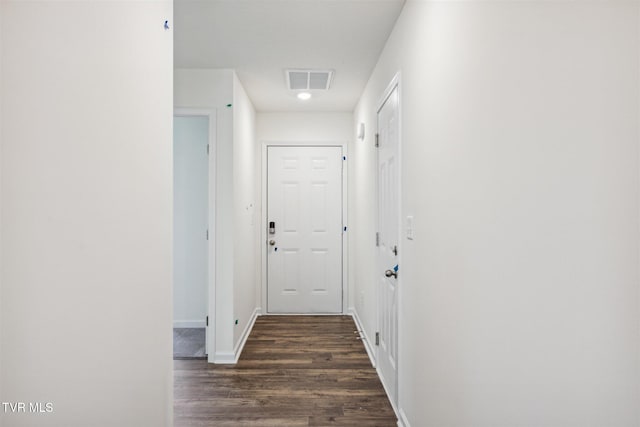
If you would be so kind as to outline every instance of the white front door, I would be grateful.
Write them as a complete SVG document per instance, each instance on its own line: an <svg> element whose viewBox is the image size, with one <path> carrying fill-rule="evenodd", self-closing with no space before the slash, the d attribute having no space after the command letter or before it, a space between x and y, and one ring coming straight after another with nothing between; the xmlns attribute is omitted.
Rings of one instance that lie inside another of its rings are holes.
<svg viewBox="0 0 640 427"><path fill-rule="evenodd" d="M267 243L267 312L272 313L342 313L342 241L343 235L342 212L342 147L290 147L270 146L267 150Z"/></svg>
<svg viewBox="0 0 640 427"><path fill-rule="evenodd" d="M399 193L399 104L398 89L396 85L378 112L378 228L379 232L378 243L378 269L376 273L378 280L378 321L379 327L378 368L391 402L397 402L397 397L398 305L397 279L398 269L399 219L400 200Z"/></svg>

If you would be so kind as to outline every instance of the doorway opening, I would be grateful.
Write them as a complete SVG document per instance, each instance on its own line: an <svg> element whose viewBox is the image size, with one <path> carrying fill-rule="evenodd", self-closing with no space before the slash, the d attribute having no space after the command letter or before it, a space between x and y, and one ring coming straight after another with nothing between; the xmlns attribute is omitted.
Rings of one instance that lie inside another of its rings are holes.
<svg viewBox="0 0 640 427"><path fill-rule="evenodd" d="M212 349L214 328L209 319L214 319L210 312L213 289L214 268L213 260L214 238L213 221L214 203L212 179L214 175L212 156L215 128L215 114L209 111L187 110L176 110L174 117L173 146L173 279L173 359L207 359Z"/></svg>

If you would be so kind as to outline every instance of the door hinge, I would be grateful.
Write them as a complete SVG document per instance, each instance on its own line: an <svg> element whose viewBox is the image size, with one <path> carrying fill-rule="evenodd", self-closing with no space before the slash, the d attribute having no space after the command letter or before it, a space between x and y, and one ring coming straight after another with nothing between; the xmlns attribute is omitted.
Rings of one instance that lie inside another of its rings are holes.
<svg viewBox="0 0 640 427"><path fill-rule="evenodd" d="M210 146L208 143L206 149L207 155L211 154L210 153Z"/></svg>
<svg viewBox="0 0 640 427"><path fill-rule="evenodd" d="M376 247L378 247L380 243L380 237L379 232L376 232Z"/></svg>
<svg viewBox="0 0 640 427"><path fill-rule="evenodd" d="M209 240L209 231L207 228L206 233L206 240Z"/></svg>
<svg viewBox="0 0 640 427"><path fill-rule="evenodd" d="M209 324L209 316L206 316L206 325L208 328Z"/></svg>
<svg viewBox="0 0 640 427"><path fill-rule="evenodd" d="M375 135L375 147L379 147L379 135L377 132Z"/></svg>
<svg viewBox="0 0 640 427"><path fill-rule="evenodd" d="M376 332L375 335L375 345L378 346L379 346L380 333L378 332Z"/></svg>

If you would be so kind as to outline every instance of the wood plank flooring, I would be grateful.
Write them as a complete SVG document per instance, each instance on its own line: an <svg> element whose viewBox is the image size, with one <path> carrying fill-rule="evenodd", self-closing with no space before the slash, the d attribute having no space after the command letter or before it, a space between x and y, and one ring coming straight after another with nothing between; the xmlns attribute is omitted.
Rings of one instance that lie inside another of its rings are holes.
<svg viewBox="0 0 640 427"><path fill-rule="evenodd" d="M369 360L361 341L356 339L355 324L350 316L261 316L257 320L237 365L212 365L203 360L174 360L174 427L245 426L359 426L397 426L397 420L377 375Z"/></svg>

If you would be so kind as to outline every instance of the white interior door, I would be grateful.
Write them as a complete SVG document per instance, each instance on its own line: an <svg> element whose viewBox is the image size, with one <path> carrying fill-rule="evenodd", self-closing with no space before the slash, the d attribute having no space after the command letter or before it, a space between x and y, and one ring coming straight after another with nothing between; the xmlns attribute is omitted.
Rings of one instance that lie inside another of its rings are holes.
<svg viewBox="0 0 640 427"><path fill-rule="evenodd" d="M342 241L343 235L342 212L342 147L283 147L269 146L267 152L267 226L273 225L267 233L267 312L272 313L342 313Z"/></svg>
<svg viewBox="0 0 640 427"><path fill-rule="evenodd" d="M208 291L207 285L208 271L208 205L209 201L208 188L208 153L207 146L209 142L209 116L175 116L174 121L174 218L173 248L174 272L173 280L174 298L174 327L204 327L208 309L207 299Z"/></svg>
<svg viewBox="0 0 640 427"><path fill-rule="evenodd" d="M398 301L397 281L398 261L399 223L400 200L399 195L399 104L398 89L396 85L378 112L378 228L379 232L378 245L378 322L379 326L378 367L383 382L392 401L397 401Z"/></svg>

